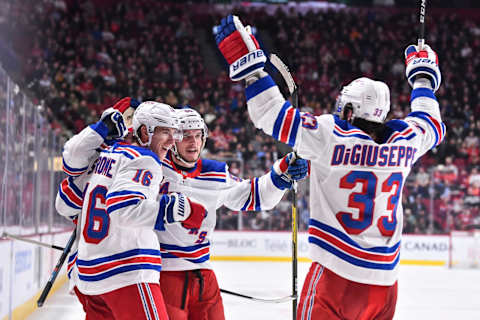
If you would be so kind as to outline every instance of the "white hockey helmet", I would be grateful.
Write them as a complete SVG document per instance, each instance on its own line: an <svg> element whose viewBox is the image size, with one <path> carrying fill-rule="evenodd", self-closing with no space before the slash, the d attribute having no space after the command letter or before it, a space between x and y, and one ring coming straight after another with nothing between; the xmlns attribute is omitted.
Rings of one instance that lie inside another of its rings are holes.
<svg viewBox="0 0 480 320"><path fill-rule="evenodd" d="M201 153L205 145L208 134L208 129L203 118L197 111L193 109L189 106L184 107L184 108L176 110L177 114L180 124L180 128L184 134L188 130L202 130L202 139L203 141L200 152ZM194 163L188 161L181 156L178 152L176 146L174 146L173 150L175 157L181 161L190 165Z"/></svg>
<svg viewBox="0 0 480 320"><path fill-rule="evenodd" d="M201 129L202 131L204 141L208 136L208 129L203 118L197 111L193 109L189 106L176 110L178 118L180 123L180 127L182 131L191 130Z"/></svg>
<svg viewBox="0 0 480 320"><path fill-rule="evenodd" d="M170 106L166 104L153 101L147 101L140 104L135 111L132 119L133 133L134 135L142 146L149 146L155 129L157 127L175 128L174 140L182 140L182 135L179 122L176 111ZM148 133L148 142L144 144L141 140L138 131L142 125L145 125Z"/></svg>
<svg viewBox="0 0 480 320"><path fill-rule="evenodd" d="M372 122L383 123L390 109L390 94L388 86L383 81L375 81L366 77L362 77L355 80L343 88L337 100L335 111L337 115L342 116L346 106L351 105L353 112L353 118L361 118Z"/></svg>

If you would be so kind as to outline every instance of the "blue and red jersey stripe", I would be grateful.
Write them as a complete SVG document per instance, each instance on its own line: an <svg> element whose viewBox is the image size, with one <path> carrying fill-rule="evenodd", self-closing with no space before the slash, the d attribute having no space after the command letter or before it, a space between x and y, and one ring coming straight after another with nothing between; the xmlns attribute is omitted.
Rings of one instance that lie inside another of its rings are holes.
<svg viewBox="0 0 480 320"><path fill-rule="evenodd" d="M191 246L181 246L169 244L161 243L161 253L163 259L174 259L181 258L189 261L193 263L202 263L209 260L210 256L210 241L205 243Z"/></svg>
<svg viewBox="0 0 480 320"><path fill-rule="evenodd" d="M74 177L69 177L64 179L59 186L59 195L66 205L74 209L80 210L83 205L83 194L81 190L74 184Z"/></svg>
<svg viewBox="0 0 480 320"><path fill-rule="evenodd" d="M393 270L399 262L400 254L400 241L390 247L380 247L364 248L350 238L349 235L341 231L314 219L310 219L309 234L309 242L318 246L341 259L353 265L369 269Z"/></svg>
<svg viewBox="0 0 480 320"><path fill-rule="evenodd" d="M77 259L78 274L81 281L99 281L124 272L146 269L160 271L161 269L161 255L159 250L153 249L134 249L123 252L91 260L85 260Z"/></svg>
<svg viewBox="0 0 480 320"><path fill-rule="evenodd" d="M125 190L121 190L123 191L114 192L107 194L106 198L107 212L110 214L116 210L128 206L137 204L137 203L142 200L147 198L143 193L135 191Z"/></svg>

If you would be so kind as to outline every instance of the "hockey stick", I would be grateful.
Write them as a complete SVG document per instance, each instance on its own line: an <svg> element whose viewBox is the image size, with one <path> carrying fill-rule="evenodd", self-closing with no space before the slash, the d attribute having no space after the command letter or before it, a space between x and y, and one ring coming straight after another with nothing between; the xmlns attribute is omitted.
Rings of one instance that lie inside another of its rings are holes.
<svg viewBox="0 0 480 320"><path fill-rule="evenodd" d="M74 230L68 241L66 246L55 267L39 298L37 301L37 305L38 307L42 307L45 301L47 296L51 289L53 284L57 277L59 272L61 269L74 243L76 236L76 229L74 229Z"/></svg>
<svg viewBox="0 0 480 320"><path fill-rule="evenodd" d="M51 244L49 244L42 242L38 241L29 239L23 237L10 234L6 232L3 232L2 234L2 238L8 238L33 244L40 246L41 246L58 250L62 251L65 249L62 247Z"/></svg>
<svg viewBox="0 0 480 320"><path fill-rule="evenodd" d="M420 0L420 9L419 20L420 24L419 26L418 45L418 49L421 51L423 47L425 42L425 20L426 8L426 4L427 0Z"/></svg>
<svg viewBox="0 0 480 320"><path fill-rule="evenodd" d="M267 303L281 303L290 301L297 298L290 295L285 297L268 299L264 298L258 298L238 293L223 289L220 289L221 293L223 293L239 297L244 298L255 301Z"/></svg>
<svg viewBox="0 0 480 320"><path fill-rule="evenodd" d="M297 185L296 181L293 181L292 196L292 296L292 314L293 320L295 320L297 315L298 293L298 226L297 203ZM292 104L296 109L298 106L298 88L288 68L278 56L272 53L269 58L271 63L278 71L287 85L289 93L292 99ZM298 158L295 151L294 153L296 158Z"/></svg>

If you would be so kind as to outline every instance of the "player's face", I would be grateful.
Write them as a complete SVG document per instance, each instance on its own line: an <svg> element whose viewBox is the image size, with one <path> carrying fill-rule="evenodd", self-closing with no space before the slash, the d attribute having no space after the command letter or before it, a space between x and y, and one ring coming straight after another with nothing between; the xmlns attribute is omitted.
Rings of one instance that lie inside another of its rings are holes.
<svg viewBox="0 0 480 320"><path fill-rule="evenodd" d="M199 158L203 142L202 137L202 129L196 129L194 130L185 130L183 133L183 138L181 142L177 142L176 145L177 151L182 158L190 162L196 162Z"/></svg>
<svg viewBox="0 0 480 320"><path fill-rule="evenodd" d="M153 152L159 156L160 160L163 160L168 150L172 147L175 142L175 135L177 134L177 130L172 128L160 127L156 127L151 141L150 147Z"/></svg>

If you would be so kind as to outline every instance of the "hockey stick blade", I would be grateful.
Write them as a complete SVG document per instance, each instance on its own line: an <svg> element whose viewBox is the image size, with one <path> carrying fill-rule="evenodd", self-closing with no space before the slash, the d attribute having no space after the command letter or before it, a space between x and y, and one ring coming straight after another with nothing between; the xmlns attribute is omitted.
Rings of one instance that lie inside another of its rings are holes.
<svg viewBox="0 0 480 320"><path fill-rule="evenodd" d="M288 89L291 96L293 93L297 88L297 87L291 74L288 68L283 62L276 54L272 53L269 58L272 64L278 71L282 76L288 87Z"/></svg>
<svg viewBox="0 0 480 320"><path fill-rule="evenodd" d="M287 85L288 93L292 100L292 104L296 109L298 106L298 88L291 74L287 65L275 54L271 54L269 57L269 61L272 66L277 70L281 77L283 81Z"/></svg>
<svg viewBox="0 0 480 320"><path fill-rule="evenodd" d="M223 293L251 300L266 303L274 303L274 304L278 303L282 303L291 301L297 298L298 297L289 296L278 298L266 299L268 298L261 298L253 297L251 296L238 293L223 289L220 289L221 293Z"/></svg>

